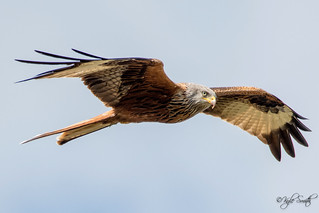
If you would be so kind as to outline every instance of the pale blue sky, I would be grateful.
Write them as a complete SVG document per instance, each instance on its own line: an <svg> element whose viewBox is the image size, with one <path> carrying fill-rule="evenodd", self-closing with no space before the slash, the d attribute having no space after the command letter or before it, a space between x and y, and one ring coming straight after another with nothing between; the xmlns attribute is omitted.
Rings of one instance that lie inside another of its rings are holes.
<svg viewBox="0 0 319 213"><path fill-rule="evenodd" d="M2 101L0 126L2 134L0 154L0 212L12 213L29 212L126 212L130 213L213 212L282 212L276 200L277 196L291 196L295 191L305 196L319 192L318 151L318 100L319 12L319 2L315 0L261 0L185 1L63 1L8 1L0 7L1 80ZM45 56L38 55L32 51L38 49L64 55L75 56L70 48L74 48L105 57L152 57L164 60L166 73L175 82L192 82L212 86L236 86L243 85L260 87L276 95L299 113L310 119L304 122L313 132L304 134L310 146L306 149L295 142L296 156L295 160L283 153L282 162L278 163L271 154L268 147L247 133L217 118L201 115L179 124L169 125L152 123L117 125L78 139L62 147L55 145L55 135L23 146L18 143L37 134L63 127L99 114L107 110L78 79L59 79L32 81L19 84L12 83L53 68L49 66L40 66L17 63L14 59L48 60ZM294 202L286 212L319 212L319 198L309 208Z"/></svg>

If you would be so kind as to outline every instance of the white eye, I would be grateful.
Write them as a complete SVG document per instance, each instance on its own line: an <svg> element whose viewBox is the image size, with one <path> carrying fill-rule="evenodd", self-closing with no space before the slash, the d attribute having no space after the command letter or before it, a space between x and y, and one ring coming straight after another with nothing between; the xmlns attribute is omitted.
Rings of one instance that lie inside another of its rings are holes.
<svg viewBox="0 0 319 213"><path fill-rule="evenodd" d="M203 97L207 97L208 93L209 92L203 91L202 92Z"/></svg>

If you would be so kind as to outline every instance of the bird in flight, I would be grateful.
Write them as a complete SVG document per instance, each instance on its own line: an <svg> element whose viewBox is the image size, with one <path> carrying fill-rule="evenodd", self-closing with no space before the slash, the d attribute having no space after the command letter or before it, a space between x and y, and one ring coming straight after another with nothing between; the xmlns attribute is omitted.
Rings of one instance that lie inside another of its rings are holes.
<svg viewBox="0 0 319 213"><path fill-rule="evenodd" d="M211 88L193 83L175 83L168 78L164 71L162 62L158 59L144 58L106 58L71 49L77 53L87 57L83 59L63 56L36 50L36 52L50 57L66 60L57 62L47 62L15 59L20 62L33 64L52 65L68 65L65 67L45 72L20 82L36 79L72 77L80 78L96 97L100 99L106 107L111 107L111 110L95 117L54 131L38 135L21 143L25 143L55 134L62 133L57 139L57 144L62 145L76 138L119 123L129 123L150 122L173 123L181 122L201 113L218 117L250 133L269 146L271 152L279 162L281 158L281 145L291 158L296 156L291 136L300 144L307 147L308 143L299 130L312 131L299 120L305 118L301 116L275 96L261 89L253 87L215 87Z"/></svg>

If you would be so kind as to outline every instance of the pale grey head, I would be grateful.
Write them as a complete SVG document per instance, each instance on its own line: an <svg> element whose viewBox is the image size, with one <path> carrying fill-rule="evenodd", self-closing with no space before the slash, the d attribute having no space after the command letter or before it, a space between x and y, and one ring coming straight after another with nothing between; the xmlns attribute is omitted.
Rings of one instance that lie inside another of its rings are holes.
<svg viewBox="0 0 319 213"><path fill-rule="evenodd" d="M200 112L203 111L208 108L211 107L213 108L215 106L217 97L214 91L211 89L205 86L199 84L189 83L185 83L186 88L185 95L188 100L193 107L197 108Z"/></svg>

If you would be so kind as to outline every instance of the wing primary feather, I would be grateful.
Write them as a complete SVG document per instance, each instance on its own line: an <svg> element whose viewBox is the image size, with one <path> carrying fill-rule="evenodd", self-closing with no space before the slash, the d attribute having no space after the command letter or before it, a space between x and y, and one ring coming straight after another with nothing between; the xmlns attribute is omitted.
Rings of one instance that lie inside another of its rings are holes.
<svg viewBox="0 0 319 213"><path fill-rule="evenodd" d="M31 80L36 79L36 77L32 77L27 79L26 79L15 82L13 83L20 83L25 82Z"/></svg>
<svg viewBox="0 0 319 213"><path fill-rule="evenodd" d="M57 72L59 72L70 68L74 66L74 63L73 65L57 69L44 72L36 75L36 76L26 79L15 82L16 83L20 83L25 82L31 80L37 79L48 76Z"/></svg>
<svg viewBox="0 0 319 213"><path fill-rule="evenodd" d="M102 57L94 55L87 53L84 52L73 48L71 49L75 52L83 55L86 56L93 58L95 58L103 60L107 60L107 58Z"/></svg>
<svg viewBox="0 0 319 213"><path fill-rule="evenodd" d="M295 153L293 144L290 136L287 130L288 129L280 129L280 134L279 132L281 143L286 152L292 157L295 157Z"/></svg>
<svg viewBox="0 0 319 213"><path fill-rule="evenodd" d="M46 56L57 58L69 60L74 60L83 62L88 61L93 61L90 59L82 59L70 57L63 56L50 53L44 52L45 51L36 50L34 51L40 54L42 54Z"/></svg>
<svg viewBox="0 0 319 213"><path fill-rule="evenodd" d="M296 117L303 120L308 120L308 118L302 116L292 109L290 108L292 111L295 117Z"/></svg>
<svg viewBox="0 0 319 213"><path fill-rule="evenodd" d="M294 124L287 124L288 128L290 133L298 143L304 146L308 147L308 143L307 142L298 129Z"/></svg>
<svg viewBox="0 0 319 213"><path fill-rule="evenodd" d="M299 122L298 118L294 118L293 116L292 121L296 126L297 127L302 130L305 131L312 131L300 121Z"/></svg>
<svg viewBox="0 0 319 213"><path fill-rule="evenodd" d="M72 64L77 63L77 61L69 62L71 61L65 62L50 62L36 61L24 60L18 59L14 59L17 61L23 63L37 64L50 65L68 65Z"/></svg>
<svg viewBox="0 0 319 213"><path fill-rule="evenodd" d="M275 158L279 161L281 160L281 153L280 140L279 133L278 131L274 131L268 136L267 140L269 144L269 149L270 147L271 152Z"/></svg>

